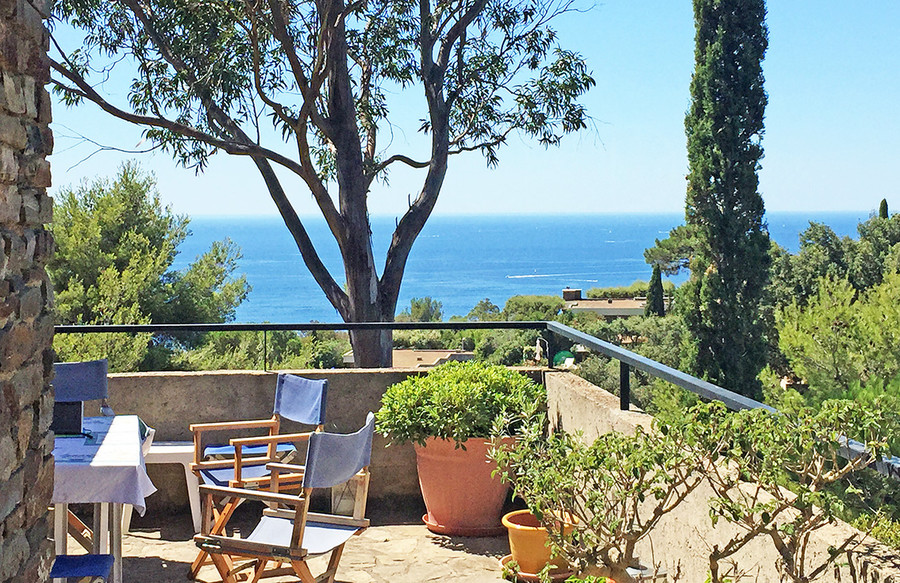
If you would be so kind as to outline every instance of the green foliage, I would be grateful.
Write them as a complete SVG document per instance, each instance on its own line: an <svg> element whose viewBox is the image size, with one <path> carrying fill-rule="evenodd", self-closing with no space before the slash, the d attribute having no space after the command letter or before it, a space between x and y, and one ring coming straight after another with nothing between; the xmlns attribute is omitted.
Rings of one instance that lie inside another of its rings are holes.
<svg viewBox="0 0 900 583"><path fill-rule="evenodd" d="M566 305L561 297L548 295L518 295L508 298L503 310L503 319L510 321L529 321L556 320Z"/></svg>
<svg viewBox="0 0 900 583"><path fill-rule="evenodd" d="M487 297L477 303L468 313L465 318L470 321L493 321L500 320L502 317L501 311L499 307L491 302Z"/></svg>
<svg viewBox="0 0 900 583"><path fill-rule="evenodd" d="M304 334L291 331L274 331L262 332L217 332L208 334L203 345L195 349L178 354L174 366L180 369L193 370L262 369L265 361L269 369L329 369L343 366L342 355L350 349L349 341L345 334L339 335L332 331L315 331Z"/></svg>
<svg viewBox="0 0 900 583"><path fill-rule="evenodd" d="M655 245L645 250L644 255L646 262L654 266L659 265L662 271L667 275L676 275L683 269L689 268L696 250L700 245L697 228L691 224L677 226L671 230L667 238L655 240Z"/></svg>
<svg viewBox="0 0 900 583"><path fill-rule="evenodd" d="M845 400L830 400L822 403L818 410L803 410L796 415L784 414L773 415L760 409L730 413L720 404L708 406L706 418L698 420L696 427L698 441L706 450L725 443L722 459L706 468L707 479L716 494L709 511L714 525L721 519L738 526L738 532L728 542L711 548L712 581L718 582L717 565L759 536L769 537L779 554L778 569L785 580L797 582L811 581L821 575L860 540L856 534L835 542L827 555L815 558L818 564L808 564L813 560L806 551L810 533L831 521L844 510L845 500L830 490L829 486L867 467L873 457L877 459L889 452L886 437L897 429L897 414L880 402L863 403ZM870 455L847 459L840 456L848 437L863 443Z"/></svg>
<svg viewBox="0 0 900 583"><path fill-rule="evenodd" d="M767 47L764 0L693 0L696 32L694 72L691 83L691 106L685 120L689 166L685 220L694 239L690 281L683 286L676 303L690 333L684 348L684 368L721 386L758 399L762 390L756 378L765 363L765 340L759 306L769 274L769 238L763 223L764 205L758 190L757 168L763 152L760 144L766 100L761 63Z"/></svg>
<svg viewBox="0 0 900 583"><path fill-rule="evenodd" d="M859 295L849 281L823 278L817 283L818 293L804 306L794 302L776 313L780 346L792 370L809 385L808 393L813 405L828 396L840 396L846 393L854 383L894 378L900 371L900 274L892 273L885 276L884 281Z"/></svg>
<svg viewBox="0 0 900 583"><path fill-rule="evenodd" d="M468 438L513 435L519 432L523 415L546 408L546 396L544 388L519 373L500 366L471 361L467 362L450 362L436 367L423 376L413 376L388 388L382 399L382 406L376 415L379 431L393 443L415 442L424 445L425 440L432 437L455 441L458 446Z"/></svg>
<svg viewBox="0 0 900 583"><path fill-rule="evenodd" d="M479 339L476 343L474 352L477 359L487 362L507 366L521 365L526 359L526 352L534 346L539 335L539 331L529 330L490 330L480 335Z"/></svg>
<svg viewBox="0 0 900 583"><path fill-rule="evenodd" d="M244 277L232 278L241 252L229 241L214 242L210 250L181 271L170 270L179 245L188 235L188 219L162 206L152 175L143 173L135 162L121 166L114 181L99 180L57 192L52 229L58 248L47 269L56 291L56 310L58 321L63 324L222 323L232 319L236 308L247 295L249 288ZM171 336L152 339L150 335L141 334L130 338L114 335L88 338L60 335L53 344L60 358L68 360L109 357L111 370L124 371L145 368L152 361L167 361L166 354L178 346L194 346L199 338L191 336Z"/></svg>
<svg viewBox="0 0 900 583"><path fill-rule="evenodd" d="M577 437L564 433L546 433L546 416L540 414L529 419L515 448L494 448L491 455L497 463L499 476L511 483L515 493L525 500L529 508L549 531L553 543L577 573L609 576L620 582L634 581L625 569L636 563L635 544L649 535L662 516L673 509L704 480L698 470L709 458L709 454L694 446L688 424L662 430L646 431L639 427L634 435L612 432L600 436L591 444L585 444ZM563 529L560 517L569 524Z"/></svg>
<svg viewBox="0 0 900 583"><path fill-rule="evenodd" d="M614 319L610 321L587 314L578 314L572 323L573 327L607 342L623 346L632 351L677 369L680 359L679 353L685 333L683 321L676 314L669 314L662 318L641 316ZM654 415L679 415L696 401L696 396L676 386L651 376L637 369L631 369L631 399L637 406ZM620 372L619 361L599 355L593 355L578 364L575 373L612 394L618 394Z"/></svg>
<svg viewBox="0 0 900 583"><path fill-rule="evenodd" d="M886 199L882 199L879 206L878 216L883 219L889 218L888 203Z"/></svg>
<svg viewBox="0 0 900 583"><path fill-rule="evenodd" d="M652 274L647 294L645 311L645 315L665 316L665 301L664 294L665 294L661 277L661 273L659 265L654 265Z"/></svg>
<svg viewBox="0 0 900 583"><path fill-rule="evenodd" d="M411 298L410 302L410 306L403 311L397 316L396 320L402 322L441 322L443 317L442 303L433 299L429 296L422 298Z"/></svg>
<svg viewBox="0 0 900 583"><path fill-rule="evenodd" d="M592 288L588 289L585 295L589 298L622 298L629 299L637 297L647 296L650 288L651 282L637 280L629 286L610 287L600 288ZM673 283L667 281L663 284L664 293L667 294L674 292L675 287Z"/></svg>
<svg viewBox="0 0 900 583"><path fill-rule="evenodd" d="M796 254L789 254L781 250L775 253L770 290L775 307L781 308L794 302L802 306L817 294L819 282L824 277L848 280L855 290L862 292L880 283L886 274L898 272L900 253L900 215L886 218L874 216L860 223L857 228L860 237L856 240L838 237L831 228L823 224L811 222L809 227L800 235L800 251Z"/></svg>

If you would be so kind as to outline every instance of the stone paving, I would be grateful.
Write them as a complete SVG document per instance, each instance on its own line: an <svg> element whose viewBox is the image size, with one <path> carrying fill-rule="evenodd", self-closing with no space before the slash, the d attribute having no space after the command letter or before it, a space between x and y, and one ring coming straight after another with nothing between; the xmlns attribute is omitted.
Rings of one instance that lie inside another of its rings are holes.
<svg viewBox="0 0 900 583"><path fill-rule="evenodd" d="M384 524L375 519L376 525L347 542L336 578L337 583L421 583L437 581L464 583L493 583L503 581L498 560L509 552L506 536L492 538L450 537L432 534L419 524ZM131 533L125 536L123 544L124 562L124 576L126 583L171 583L188 581L188 569L197 552L191 538L189 516L173 516L161 518L157 517L143 526L136 520ZM200 580L206 582L219 581L217 572L212 566L201 569ZM252 520L238 521L238 530L251 527ZM274 578L270 581L298 581L290 578ZM315 558L322 566L326 558Z"/></svg>

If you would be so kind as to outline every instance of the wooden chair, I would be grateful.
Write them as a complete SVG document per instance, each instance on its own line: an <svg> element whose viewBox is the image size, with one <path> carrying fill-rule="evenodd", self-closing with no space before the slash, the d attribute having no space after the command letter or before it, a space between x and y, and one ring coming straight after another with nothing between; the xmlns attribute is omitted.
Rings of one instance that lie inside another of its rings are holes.
<svg viewBox="0 0 900 583"><path fill-rule="evenodd" d="M272 418L268 419L214 423L192 424L194 447L194 462L190 465L202 484L221 487L268 490L272 483L270 463L288 460L298 452L297 444L308 441L310 433L280 434L282 418L306 425L314 426L317 433L323 429L328 381L307 379L293 374L278 374ZM211 510L215 520L227 520L244 498L220 497ZM232 438L224 445L208 445L206 435L212 434L244 432L253 430L264 431L263 436ZM299 489L304 467L295 464L295 471L279 477L277 487ZM207 560L207 553L201 550L191 566L190 575L193 579ZM305 446L298 449L305 451Z"/></svg>
<svg viewBox="0 0 900 583"><path fill-rule="evenodd" d="M369 476L368 472L374 429L374 415L369 413L364 427L354 434L315 433L309 436L306 465L302 472L302 491L297 495L214 486L201 486L204 502L202 533L193 538L199 549L209 554L224 583L236 583L236 574L245 569L252 569L251 583L255 583L264 577L294 575L303 583L333 583L344 546L350 537L363 531L370 523L364 518ZM229 516L213 514L214 498L257 500L267 505L258 524L246 538L225 536ZM358 480L357 494L352 517L309 512L309 501L314 489L338 486L351 480ZM331 555L325 571L317 576L313 575L307 563L308 558L327 553ZM270 463L272 488L282 472L297 472L298 468L290 464ZM237 559L250 561L236 566Z"/></svg>
<svg viewBox="0 0 900 583"><path fill-rule="evenodd" d="M298 376L283 373L278 375L272 418L256 420L195 424L190 425L193 436L195 455L191 467L203 483L220 486L249 488L256 487L265 488L270 479L267 464L294 450L292 443L299 437L309 434L279 435L282 418L306 425L314 426L316 431L321 431L324 423L327 391L327 381L306 379ZM228 439L226 445L208 445L205 436L211 433L228 433L245 432L262 429L266 435Z"/></svg>

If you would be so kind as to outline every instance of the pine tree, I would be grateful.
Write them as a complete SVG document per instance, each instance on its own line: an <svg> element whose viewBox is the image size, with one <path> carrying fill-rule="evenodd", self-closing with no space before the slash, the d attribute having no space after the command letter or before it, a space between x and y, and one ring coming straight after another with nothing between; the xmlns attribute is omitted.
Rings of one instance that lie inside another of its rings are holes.
<svg viewBox="0 0 900 583"><path fill-rule="evenodd" d="M659 264L654 264L651 278L648 290L645 307L645 315L665 316L664 293L661 276L661 270Z"/></svg>
<svg viewBox="0 0 900 583"><path fill-rule="evenodd" d="M879 217L885 219L889 218L888 205L886 199L882 199L879 208Z"/></svg>
<svg viewBox="0 0 900 583"><path fill-rule="evenodd" d="M764 205L758 190L757 171L762 154L763 115L767 100L761 64L767 47L766 9L764 0L693 0L696 32L695 69L691 83L691 106L685 121L688 149L689 171L685 220L696 232L697 248L691 262L691 279L682 288L679 304L689 331L685 367L716 384L756 399L761 397L761 386L757 377L765 362L764 326L760 316L760 300L768 278L770 242L763 219Z"/></svg>

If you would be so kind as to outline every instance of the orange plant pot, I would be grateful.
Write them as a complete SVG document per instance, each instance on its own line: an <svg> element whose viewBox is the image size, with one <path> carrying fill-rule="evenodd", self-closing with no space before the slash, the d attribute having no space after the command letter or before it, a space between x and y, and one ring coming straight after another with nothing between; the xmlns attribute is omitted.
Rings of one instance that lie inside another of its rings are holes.
<svg viewBox="0 0 900 583"><path fill-rule="evenodd" d="M541 525L540 521L528 510L518 510L507 514L502 517L502 523L508 530L509 541L512 560L516 562L522 572L530 574L538 574L549 562L559 569L564 569L568 566L563 558L551 559L551 549L548 545L549 537L547 529Z"/></svg>
<svg viewBox="0 0 900 583"><path fill-rule="evenodd" d="M497 466L486 457L492 443L484 439L470 439L463 443L466 449L456 449L454 441L432 438L427 440L425 448L415 444L419 482L427 512L423 518L428 529L434 533L462 536L496 536L502 534L504 529L500 521L500 515L508 490L508 485L501 482L500 478L491 475ZM502 438L500 442L510 446L514 443L514 438Z"/></svg>

